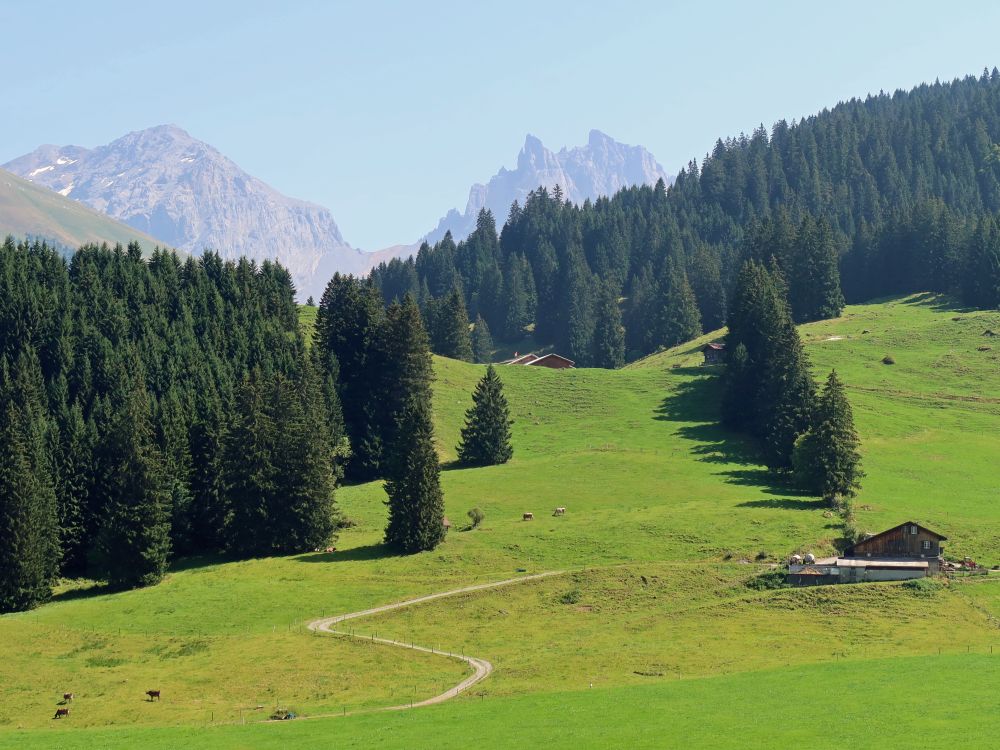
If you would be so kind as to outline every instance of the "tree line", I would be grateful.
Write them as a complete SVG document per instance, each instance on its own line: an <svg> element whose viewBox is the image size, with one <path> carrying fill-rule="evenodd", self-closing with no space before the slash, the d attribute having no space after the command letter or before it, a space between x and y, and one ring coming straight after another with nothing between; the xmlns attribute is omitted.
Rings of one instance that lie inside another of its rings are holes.
<svg viewBox="0 0 1000 750"><path fill-rule="evenodd" d="M83 247L68 262L43 243L17 243L8 238L0 248L0 534L0 610L27 609L48 597L55 577L89 575L119 589L156 583L174 556L213 552L245 557L305 551L329 542L339 522L332 494L346 446L338 394L330 377L307 350L298 326L293 284L287 271L274 263L224 262L212 252L196 260L157 250L147 261L137 247Z"/></svg>
<svg viewBox="0 0 1000 750"><path fill-rule="evenodd" d="M670 185L634 187L577 207L565 201L559 189L533 191L522 206L515 202L498 233L493 215L482 211L473 234L457 244L450 235L433 245L423 243L415 258L383 263L370 274L386 303L410 293L430 319L445 304L453 311L456 291L475 330L487 329L494 340L514 344L530 334L538 345L552 345L581 365L610 367L721 326L726 320L736 278L746 260L776 261L786 282L794 321L801 322L838 314L844 304L880 296L930 290L954 294L968 304L984 307L1000 306L1000 262L995 215L1000 209L1000 71L855 99L808 117L717 142L701 162L691 161ZM456 349L445 336L431 339L436 351L470 356L464 343ZM451 312L447 331L459 331L458 314Z"/></svg>

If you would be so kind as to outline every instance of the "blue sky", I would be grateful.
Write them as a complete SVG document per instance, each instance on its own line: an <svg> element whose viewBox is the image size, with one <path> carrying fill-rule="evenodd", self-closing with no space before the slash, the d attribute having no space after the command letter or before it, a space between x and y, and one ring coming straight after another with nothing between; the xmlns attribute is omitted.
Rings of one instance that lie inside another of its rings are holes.
<svg viewBox="0 0 1000 750"><path fill-rule="evenodd" d="M451 207L464 208L469 186L514 163L526 133L534 133L550 148L583 144L594 127L624 142L647 146L670 172L710 149L716 138L816 112L842 99L973 73L1000 64L1000 3L891 2L585 2L332 2L68 2L0 0L3 60L0 70L0 163L46 143L97 146L132 130L173 122L206 141L279 190L330 207L348 242L368 250L417 239Z"/></svg>

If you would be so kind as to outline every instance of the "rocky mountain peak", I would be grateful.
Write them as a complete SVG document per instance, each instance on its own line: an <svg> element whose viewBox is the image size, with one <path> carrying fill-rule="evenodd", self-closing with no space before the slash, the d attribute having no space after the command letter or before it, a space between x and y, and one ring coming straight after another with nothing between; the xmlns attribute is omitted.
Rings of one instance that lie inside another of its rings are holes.
<svg viewBox="0 0 1000 750"><path fill-rule="evenodd" d="M503 223L514 200L523 203L529 193L541 186L551 189L559 184L566 199L576 203L612 195L622 188L635 185L654 184L661 178L669 185L673 180L645 148L620 143L601 131L594 129L589 132L587 145L561 149L557 154L546 148L540 139L530 133L526 137L514 170L502 168L485 184L476 184L471 187L465 212L450 211L425 238L434 243L450 230L456 241L464 238L475 229L477 214L483 208L491 209L499 225Z"/></svg>
<svg viewBox="0 0 1000 750"><path fill-rule="evenodd" d="M260 262L266 259L278 260L290 270L301 294L318 296L334 271L361 272L366 264L365 255L347 245L329 211L321 206L288 197L246 172L212 146L197 139L178 126L169 124L132 132L98 148L44 146L5 165L5 169L76 200L187 252L198 254L210 247L226 258L250 257Z"/></svg>

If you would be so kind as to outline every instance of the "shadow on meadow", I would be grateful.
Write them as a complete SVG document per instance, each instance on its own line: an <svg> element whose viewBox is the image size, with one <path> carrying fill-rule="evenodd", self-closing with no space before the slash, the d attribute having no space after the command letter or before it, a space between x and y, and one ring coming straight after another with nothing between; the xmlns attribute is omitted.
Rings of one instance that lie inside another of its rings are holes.
<svg viewBox="0 0 1000 750"><path fill-rule="evenodd" d="M779 496L776 500L747 501L739 507L767 507L804 510L814 510L823 507L822 501L798 499L811 496L787 484L783 475L761 466L758 453L751 440L723 427L720 422L720 406L722 395L721 381L713 372L699 367L673 368L670 373L689 376L674 387L656 410L655 420L683 423L675 430L679 436L694 443L690 450L700 461L730 465L737 464L743 467L719 472L730 483L758 488L767 494Z"/></svg>
<svg viewBox="0 0 1000 750"><path fill-rule="evenodd" d="M329 553L325 552L308 553L294 557L294 561L310 563L330 563L375 560L399 556L398 554L384 544L370 544Z"/></svg>

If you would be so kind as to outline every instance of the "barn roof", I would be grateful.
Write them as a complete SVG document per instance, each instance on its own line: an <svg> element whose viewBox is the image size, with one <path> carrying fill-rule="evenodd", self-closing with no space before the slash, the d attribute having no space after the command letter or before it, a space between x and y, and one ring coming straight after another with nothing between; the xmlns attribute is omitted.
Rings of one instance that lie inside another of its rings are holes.
<svg viewBox="0 0 1000 750"><path fill-rule="evenodd" d="M702 351L708 350L721 351L725 350L725 343L710 342L703 347Z"/></svg>
<svg viewBox="0 0 1000 750"><path fill-rule="evenodd" d="M837 567L844 568L898 569L925 569L929 567L928 560L923 560L882 558L875 559L865 558L852 559L850 558L839 558L836 563Z"/></svg>
<svg viewBox="0 0 1000 750"><path fill-rule="evenodd" d="M514 358L503 361L501 364L530 364L539 359L538 355L531 353L527 353L527 354L516 356Z"/></svg>

